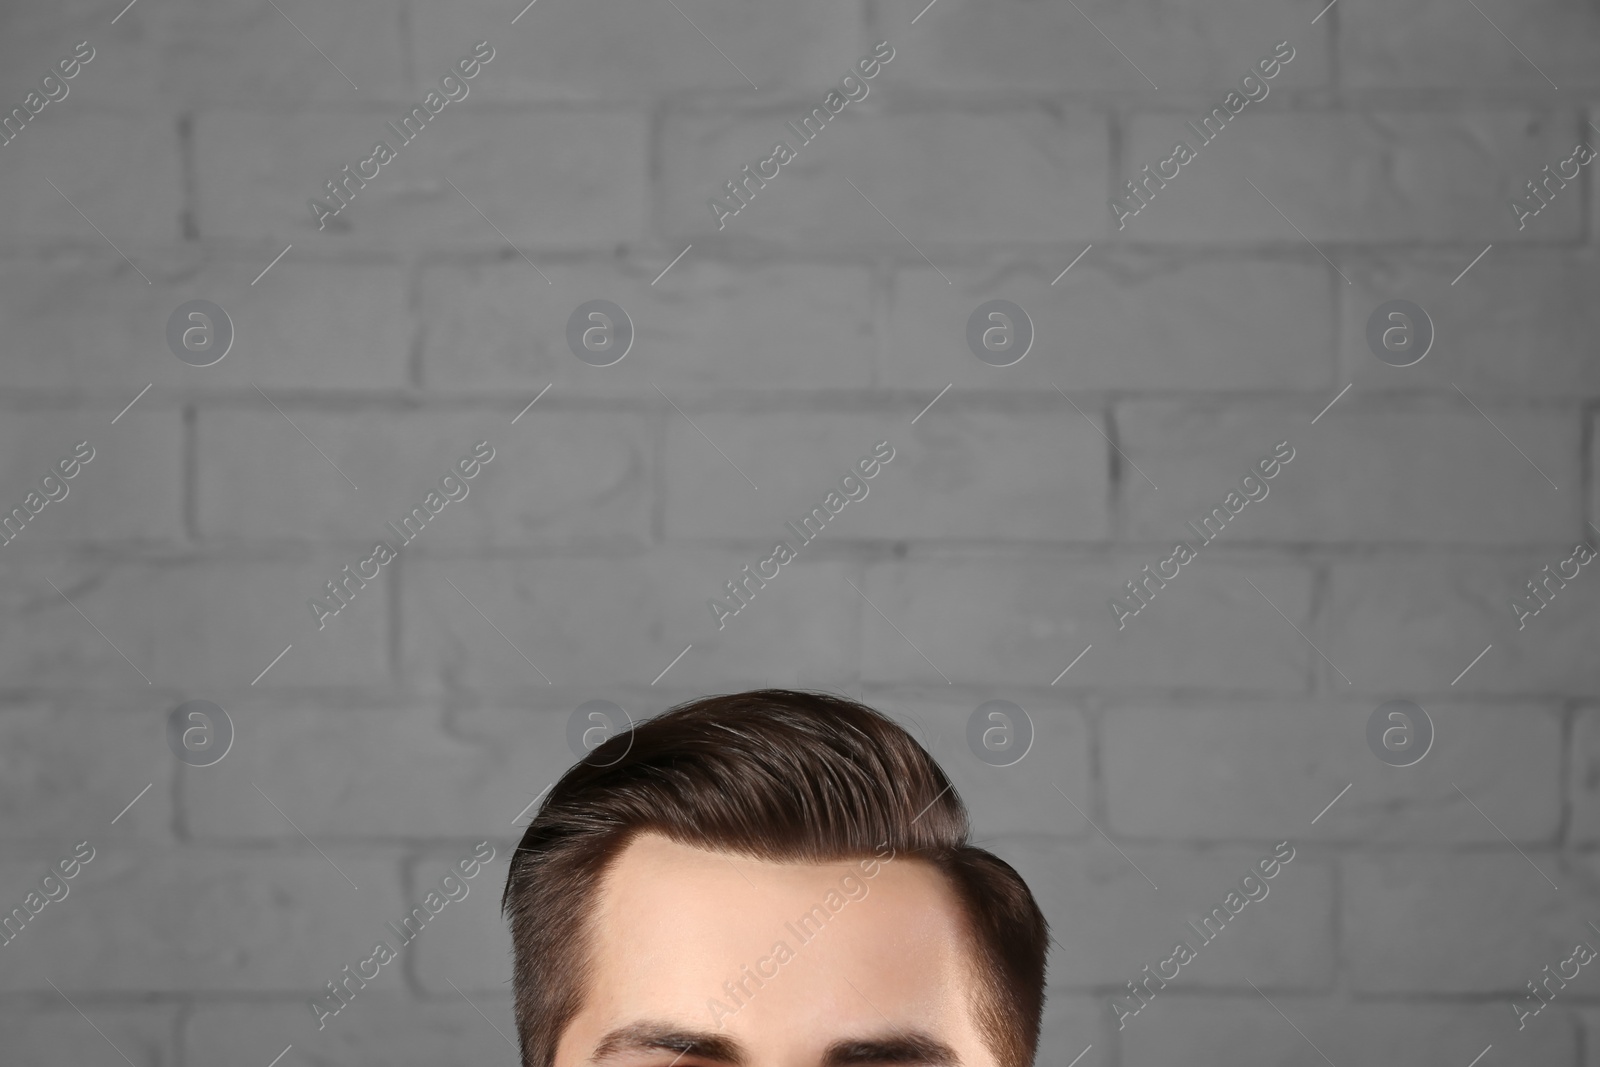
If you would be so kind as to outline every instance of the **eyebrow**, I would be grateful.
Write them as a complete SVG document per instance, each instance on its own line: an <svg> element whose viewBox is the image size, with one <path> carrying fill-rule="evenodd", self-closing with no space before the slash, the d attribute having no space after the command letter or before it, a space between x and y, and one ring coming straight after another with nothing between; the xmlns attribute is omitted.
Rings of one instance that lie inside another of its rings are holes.
<svg viewBox="0 0 1600 1067"><path fill-rule="evenodd" d="M588 1062L598 1064L628 1053L657 1050L689 1055L734 1067L750 1067L752 1058L743 1044L734 1038L714 1033L688 1030L668 1024L641 1022L612 1030L602 1038ZM841 1039L830 1044L823 1054L820 1067L885 1067L889 1065L923 1065L927 1067L959 1067L960 1059L951 1046L922 1031L901 1031L885 1037Z"/></svg>

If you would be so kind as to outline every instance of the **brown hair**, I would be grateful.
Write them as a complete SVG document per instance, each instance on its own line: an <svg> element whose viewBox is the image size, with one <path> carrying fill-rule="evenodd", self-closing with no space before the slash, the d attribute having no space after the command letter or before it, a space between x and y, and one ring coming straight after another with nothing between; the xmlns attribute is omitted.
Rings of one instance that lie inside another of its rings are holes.
<svg viewBox="0 0 1600 1067"><path fill-rule="evenodd" d="M502 904L513 934L515 1008L523 1067L551 1067L561 1035L581 1009L590 982L588 908L606 871L636 834L651 831L681 844L774 862L824 863L869 857L885 842L900 856L928 862L946 877L964 906L982 979L973 1012L988 1045L1002 1067L1028 1067L1035 1056L1044 1001L1047 925L1022 877L1002 859L967 843L969 824L964 806L934 759L900 725L861 703L828 694L771 689L694 700L609 738L559 779L513 852Z"/></svg>

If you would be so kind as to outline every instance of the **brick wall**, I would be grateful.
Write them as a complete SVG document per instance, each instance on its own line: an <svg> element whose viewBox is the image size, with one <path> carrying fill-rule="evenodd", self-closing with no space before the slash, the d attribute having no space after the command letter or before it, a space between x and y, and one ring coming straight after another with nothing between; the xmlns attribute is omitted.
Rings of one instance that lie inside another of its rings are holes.
<svg viewBox="0 0 1600 1067"><path fill-rule="evenodd" d="M8 110L82 39L96 55L0 153L0 505L9 510L81 439L97 456L0 554L0 905L9 908L80 839L97 857L0 955L0 1060L41 1064L229 1065L312 1064L511 1063L507 943L495 909L518 814L567 766L566 716L593 697L644 716L703 693L772 684L836 689L872 702L913 727L956 778L983 840L1027 875L1055 930L1043 1065L1218 1064L1470 1063L1600 1064L1600 982L1585 972L1519 1034L1508 1003L1600 919L1600 579L1586 570L1520 631L1509 598L1594 531L1596 258L1587 172L1519 230L1507 200L1600 124L1600 8L1570 0L1272 2L863 0L750 4L464 0L13 2L0 11L0 103ZM471 892L320 1034L304 1003L483 837L500 851ZM1277 841L1298 849L1271 892L1121 1031L1107 1003ZM870 490L720 632L705 603L881 438L898 452ZM483 438L497 455L455 502L320 631L305 604ZM1297 454L1256 502L1121 631L1107 603L1283 439ZM884 38L894 61L721 231L704 203ZM496 50L478 77L320 232L306 203L483 38ZM1285 39L1297 54L1254 102L1119 231L1106 201ZM1438 337L1425 361L1401 370L1375 360L1363 336L1372 309L1397 297L1426 307ZM990 698L1023 705L1038 735L1022 764L992 769L966 750L967 716ZM1438 735L1424 762L1397 769L1367 749L1367 716L1394 697L1427 707ZM237 734L222 763L187 767L167 748L167 711L188 698L222 704ZM1021 304L1038 332L1026 360L996 369L967 350L966 318L993 297ZM624 361L597 369L567 351L567 316L594 297L623 305L637 333ZM237 333L223 362L197 369L167 350L167 316L196 297L223 305Z"/></svg>

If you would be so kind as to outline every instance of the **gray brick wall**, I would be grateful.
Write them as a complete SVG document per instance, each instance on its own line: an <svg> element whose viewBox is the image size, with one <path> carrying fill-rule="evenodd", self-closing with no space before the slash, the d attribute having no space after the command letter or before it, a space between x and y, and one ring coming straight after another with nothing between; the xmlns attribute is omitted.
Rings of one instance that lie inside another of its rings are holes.
<svg viewBox="0 0 1600 1067"><path fill-rule="evenodd" d="M843 690L898 716L941 758L972 809L978 836L1026 874L1056 930L1042 1066L1183 1064L1397 1062L1432 1067L1519 1062L1600 1067L1600 983L1586 972L1520 1034L1508 1005L1600 917L1600 579L1586 569L1520 631L1508 605L1532 576L1596 534L1595 183L1587 168L1521 230L1507 202L1600 123L1600 8L1573 0L1227 0L681 2L422 0L11 1L0 10L0 106L9 111L83 39L96 55L0 153L0 510L12 508L82 439L97 456L0 554L0 907L10 908L81 839L96 859L0 953L0 1063L165 1067L297 1065L510 1064L508 940L495 908L518 813L567 766L566 716L585 699L613 699L638 717L708 692L775 684ZM481 838L500 858L345 1014L319 1034L304 1002ZM1265 900L1121 1031L1107 1003L1276 841L1299 850ZM897 456L814 544L720 632L705 603L881 438ZM482 438L497 452L470 487L320 631L306 604ZM897 50L872 85L720 230L706 202L883 38ZM496 57L322 232L306 204L482 38ZM1282 439L1297 451L1270 488L1119 631L1109 603ZM1106 204L1283 39L1297 54L1255 101L1120 230ZM997 770L967 752L967 716L987 699L1015 700L1037 725L1029 757ZM1438 737L1421 764L1393 768L1367 749L1367 716L1395 697L1427 707ZM1367 316L1394 297L1421 303L1438 330L1426 360L1395 369L1367 349ZM567 316L597 296L625 306L637 335L623 362L597 369L567 351ZM191 768L167 748L167 712L189 698L226 707L237 734L222 763ZM994 297L1022 304L1037 330L1026 360L996 369L966 348L967 316ZM221 303L237 331L226 359L197 369L167 351L167 316L196 297Z"/></svg>

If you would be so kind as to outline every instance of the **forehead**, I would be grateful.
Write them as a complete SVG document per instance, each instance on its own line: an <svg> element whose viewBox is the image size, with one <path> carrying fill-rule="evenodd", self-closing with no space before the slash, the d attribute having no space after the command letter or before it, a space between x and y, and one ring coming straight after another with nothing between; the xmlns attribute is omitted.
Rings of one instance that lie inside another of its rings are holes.
<svg viewBox="0 0 1600 1067"><path fill-rule="evenodd" d="M987 1064L969 1009L975 978L963 914L955 893L940 873L925 862L902 857L821 864L778 864L684 846L655 835L640 835L624 849L603 882L590 914L591 968L584 1008L564 1037L558 1063L564 1066L586 1060L600 1034L645 1019L727 1034L749 1046L757 1063L811 1062L840 1037L882 1036L892 1030L923 1030L956 1047L964 1064Z"/></svg>

